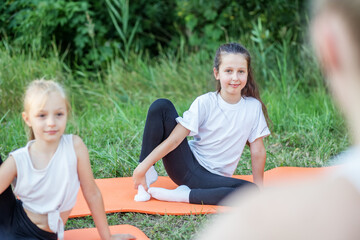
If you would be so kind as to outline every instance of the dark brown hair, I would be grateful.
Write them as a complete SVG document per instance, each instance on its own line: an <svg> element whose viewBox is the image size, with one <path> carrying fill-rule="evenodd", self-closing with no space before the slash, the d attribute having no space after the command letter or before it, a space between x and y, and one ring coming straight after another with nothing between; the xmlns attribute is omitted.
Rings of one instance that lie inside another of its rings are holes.
<svg viewBox="0 0 360 240"><path fill-rule="evenodd" d="M241 91L241 96L252 97L256 98L262 105L262 110L264 114L266 120L269 126L270 118L269 120L267 109L264 103L262 102L257 84L256 84L251 65L251 57L249 51L245 47L238 43L228 43L222 45L217 49L214 60L214 67L219 73L219 68L221 64L221 58L223 54L242 54L245 58L247 62L248 66L248 75L247 82L245 86ZM217 81L217 85L216 88L219 93L221 90L221 86L220 81Z"/></svg>

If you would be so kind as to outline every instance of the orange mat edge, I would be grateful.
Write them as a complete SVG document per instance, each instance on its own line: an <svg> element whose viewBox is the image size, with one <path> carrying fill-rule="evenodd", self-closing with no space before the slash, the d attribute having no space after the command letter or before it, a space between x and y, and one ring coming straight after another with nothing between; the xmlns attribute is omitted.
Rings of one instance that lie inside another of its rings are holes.
<svg viewBox="0 0 360 240"><path fill-rule="evenodd" d="M208 214L212 214L217 212L221 206L189 204L183 203L164 202L155 200L147 201L149 202L137 203L133 199L137 191L133 187L131 177L123 177L121 178L113 178L97 179L95 180L103 196L106 213L131 212L159 215L187 215ZM264 176L264 182L265 186L269 183L282 181L289 178L305 177L314 176L319 174L336 168L336 166L310 168L306 167L296 167L286 166L284 167L278 167L265 171ZM79 191L77 203L74 208L70 216L71 218L87 216L91 214L83 197L81 191ZM160 176L158 180L154 185L171 189L175 188L177 185L171 181L170 177ZM236 178L244 178L248 180L253 175L235 175Z"/></svg>

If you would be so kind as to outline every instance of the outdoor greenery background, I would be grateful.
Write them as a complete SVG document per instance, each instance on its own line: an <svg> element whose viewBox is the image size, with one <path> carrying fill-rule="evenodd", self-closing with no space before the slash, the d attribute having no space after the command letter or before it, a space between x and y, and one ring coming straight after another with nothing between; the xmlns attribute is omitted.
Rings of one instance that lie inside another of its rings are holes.
<svg viewBox="0 0 360 240"><path fill-rule="evenodd" d="M295 166L316 167L330 165L332 157L349 146L349 139L341 116L330 97L308 42L307 29L310 10L305 1L271 0L238 1L232 0L196 1L182 0L133 0L77 1L53 0L6 0L0 3L0 29L1 33L0 60L0 152L4 159L11 150L24 146L27 140L21 116L22 106L22 95L27 82L37 78L56 79L66 87L72 107L72 115L67 128L67 132L80 135L88 147L93 171L96 178L131 176L140 155L142 133L148 107L156 98L170 98L181 115L197 96L215 89L215 81L212 75L212 62L217 47L223 43L233 41L240 42L248 48L252 55L256 79L260 88L262 98L267 107L271 121L272 135L265 139L267 154L266 170L281 166ZM131 224L138 227L152 239L190 239L211 216L157 216L135 213L108 214L109 224ZM235 174L251 174L250 154L246 148ZM94 226L91 217L68 220L67 229ZM161 162L155 166L160 175L166 175Z"/></svg>

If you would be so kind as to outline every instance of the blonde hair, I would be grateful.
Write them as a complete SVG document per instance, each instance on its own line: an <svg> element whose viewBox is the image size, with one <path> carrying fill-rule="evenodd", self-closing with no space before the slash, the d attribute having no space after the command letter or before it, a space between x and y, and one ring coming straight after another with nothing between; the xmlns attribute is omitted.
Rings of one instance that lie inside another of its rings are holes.
<svg viewBox="0 0 360 240"><path fill-rule="evenodd" d="M65 91L61 85L53 80L38 79L33 81L28 85L28 86L25 92L24 99L23 104L24 102L24 112L29 113L29 111L35 99L41 98L44 104L47 100L50 94L51 93L56 92L60 94L64 99L66 106L67 113L69 114L71 109L70 104L67 98ZM35 138L34 133L31 127L27 127L28 139L29 140L34 140Z"/></svg>
<svg viewBox="0 0 360 240"><path fill-rule="evenodd" d="M313 17L315 17L322 12L329 10L336 13L340 14L348 28L349 33L354 43L354 48L355 46L357 60L360 60L360 30L359 26L360 20L360 0L316 0L312 6L313 12Z"/></svg>

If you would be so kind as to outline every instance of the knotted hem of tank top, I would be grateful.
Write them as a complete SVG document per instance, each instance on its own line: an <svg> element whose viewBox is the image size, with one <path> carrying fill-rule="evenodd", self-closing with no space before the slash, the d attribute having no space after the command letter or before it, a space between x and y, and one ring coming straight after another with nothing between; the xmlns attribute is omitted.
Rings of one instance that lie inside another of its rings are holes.
<svg viewBox="0 0 360 240"><path fill-rule="evenodd" d="M62 219L60 215L60 211L59 210L55 210L48 213L48 223L49 227L53 232L57 233L58 237L60 240L64 239L64 225Z"/></svg>

